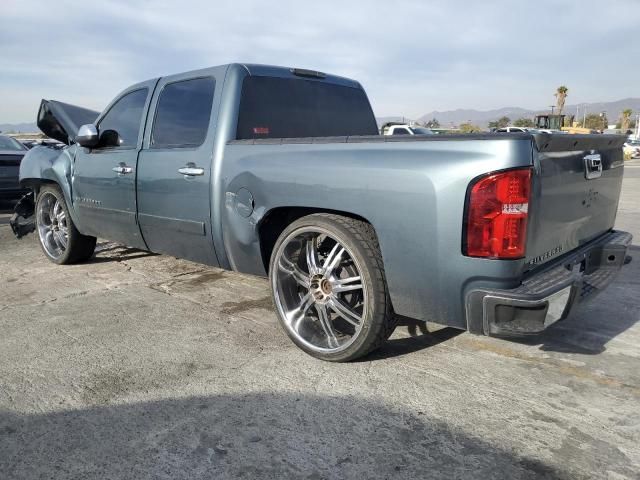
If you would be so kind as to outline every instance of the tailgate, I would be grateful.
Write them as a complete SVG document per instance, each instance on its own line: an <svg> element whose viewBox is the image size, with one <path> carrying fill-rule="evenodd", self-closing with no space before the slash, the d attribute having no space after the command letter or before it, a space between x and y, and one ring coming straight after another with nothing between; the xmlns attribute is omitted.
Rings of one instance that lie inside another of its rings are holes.
<svg viewBox="0 0 640 480"><path fill-rule="evenodd" d="M600 135L536 134L534 145L534 175L527 243L526 263L529 270L571 251L613 228L615 222L623 175L623 152L624 136Z"/></svg>

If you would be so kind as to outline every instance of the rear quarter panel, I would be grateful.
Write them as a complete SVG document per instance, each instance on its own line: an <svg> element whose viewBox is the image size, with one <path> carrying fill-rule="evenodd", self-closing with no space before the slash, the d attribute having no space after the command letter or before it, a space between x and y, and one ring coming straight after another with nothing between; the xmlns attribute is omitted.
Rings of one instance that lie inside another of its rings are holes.
<svg viewBox="0 0 640 480"><path fill-rule="evenodd" d="M461 252L463 212L467 187L472 179L486 172L532 164L532 144L530 139L495 138L482 140L446 140L406 142L379 142L346 143L346 139L336 139L330 143L325 139L296 139L296 143L276 144L231 142L226 147L220 177L224 196L221 220L225 251L231 268L243 272L264 275L258 236L258 224L271 209L282 207L306 207L347 212L363 217L375 227L382 252L388 284L394 308L398 314L458 327L465 328L463 297L465 289L474 282L504 287L517 286L524 261L494 261L464 257ZM249 218L240 215L235 195L243 187L250 191L256 204Z"/></svg>

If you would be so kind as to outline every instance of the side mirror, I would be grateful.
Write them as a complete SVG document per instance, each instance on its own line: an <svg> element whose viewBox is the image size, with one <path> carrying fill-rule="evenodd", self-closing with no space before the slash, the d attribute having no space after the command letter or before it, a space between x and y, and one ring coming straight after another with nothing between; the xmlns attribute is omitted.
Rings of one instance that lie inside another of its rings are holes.
<svg viewBox="0 0 640 480"><path fill-rule="evenodd" d="M87 124L80 127L75 138L75 142L83 147L92 148L98 145L99 139L98 131L96 126L92 124Z"/></svg>

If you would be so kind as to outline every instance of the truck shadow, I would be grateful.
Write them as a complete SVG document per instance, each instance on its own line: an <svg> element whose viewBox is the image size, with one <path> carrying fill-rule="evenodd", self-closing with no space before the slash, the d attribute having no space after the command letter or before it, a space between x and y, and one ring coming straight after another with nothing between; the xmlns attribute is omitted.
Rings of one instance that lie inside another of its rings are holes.
<svg viewBox="0 0 640 480"><path fill-rule="evenodd" d="M121 262L141 258L157 256L160 254L134 248L127 247L111 242L99 242L96 246L95 254L87 263Z"/></svg>
<svg viewBox="0 0 640 480"><path fill-rule="evenodd" d="M531 346L539 346L539 350L566 353L574 353L590 355L595 355L605 351L607 343L619 335L631 328L640 321L640 246L632 245L627 253L634 258L631 263L623 267L616 279L607 289L589 302L578 307L571 317L552 326L541 334L520 338L511 338L508 340Z"/></svg>
<svg viewBox="0 0 640 480"><path fill-rule="evenodd" d="M7 478L127 478L304 478L308 479L343 478L455 478L461 479L494 478L498 479L531 478L563 479L573 477L559 465L550 465L518 453L518 448L501 448L434 417L353 397L337 397L294 394L267 394L257 393L169 399L132 404L104 403L81 409L42 414L20 414L0 410L0 469ZM594 460L574 458L572 465L590 465ZM585 457L593 446L585 446ZM627 469L625 465L606 468Z"/></svg>
<svg viewBox="0 0 640 480"><path fill-rule="evenodd" d="M439 344L447 341L463 333L463 330L447 327L437 329L433 331L429 331L426 322L405 317L401 317L398 322L397 332L398 330L402 336L396 336L391 338L381 347L360 360L365 362L386 359L410 354ZM405 327L409 336L402 335L402 334Z"/></svg>

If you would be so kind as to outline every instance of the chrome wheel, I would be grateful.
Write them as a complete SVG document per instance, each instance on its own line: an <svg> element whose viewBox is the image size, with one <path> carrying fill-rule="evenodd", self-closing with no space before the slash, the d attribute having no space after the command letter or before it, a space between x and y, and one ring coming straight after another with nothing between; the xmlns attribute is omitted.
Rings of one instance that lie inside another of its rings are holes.
<svg viewBox="0 0 640 480"><path fill-rule="evenodd" d="M44 192L38 202L37 213L37 222L39 237L42 245L48 255L57 260L64 255L68 244L68 225L65 211L61 203L55 195L50 192Z"/></svg>
<svg viewBox="0 0 640 480"><path fill-rule="evenodd" d="M305 227L294 231L283 241L276 252L272 275L272 284L276 305L287 329L296 339L312 350L323 353L332 353L341 351L349 347L357 338L361 331L367 312L368 289L361 276L361 269L352 253L327 231L318 227Z"/></svg>

